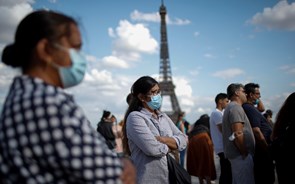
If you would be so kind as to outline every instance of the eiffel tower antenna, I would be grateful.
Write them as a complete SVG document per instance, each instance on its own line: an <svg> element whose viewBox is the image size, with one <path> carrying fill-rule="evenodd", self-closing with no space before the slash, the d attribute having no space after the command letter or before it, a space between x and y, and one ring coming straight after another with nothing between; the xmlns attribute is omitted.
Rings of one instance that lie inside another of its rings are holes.
<svg viewBox="0 0 295 184"><path fill-rule="evenodd" d="M181 110L176 96L175 91L174 92L175 87L172 80L172 75L170 63L169 59L168 44L167 34L166 17L166 8L164 5L163 0L162 1L162 3L160 7L159 12L161 19L161 26L160 30L161 36L160 60L159 84L159 85L162 92L162 96L169 96L171 101L171 105L172 111L166 112L169 117L175 122L177 121L177 117Z"/></svg>

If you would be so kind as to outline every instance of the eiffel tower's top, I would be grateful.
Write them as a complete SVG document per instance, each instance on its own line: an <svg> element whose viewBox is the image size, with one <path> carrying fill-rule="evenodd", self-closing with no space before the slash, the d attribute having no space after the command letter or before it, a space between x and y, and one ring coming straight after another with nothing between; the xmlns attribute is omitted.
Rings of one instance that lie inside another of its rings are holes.
<svg viewBox="0 0 295 184"><path fill-rule="evenodd" d="M169 117L175 122L177 121L177 117L178 115L181 111L176 95L174 89L175 87L172 81L172 75L169 57L167 33L166 22L166 8L163 3L163 0L162 1L162 3L160 7L159 12L161 19L161 26L160 31L161 35L160 54L160 64L159 81L159 85L161 89L162 93L162 96L169 96L171 101L171 107L172 111L166 112Z"/></svg>
<svg viewBox="0 0 295 184"><path fill-rule="evenodd" d="M172 76L169 58L168 43L167 35L166 20L166 8L163 3L163 0L161 5L159 11L161 19L161 29L160 27L161 35L161 40L160 59L161 59L160 66L160 72L159 81L172 81Z"/></svg>

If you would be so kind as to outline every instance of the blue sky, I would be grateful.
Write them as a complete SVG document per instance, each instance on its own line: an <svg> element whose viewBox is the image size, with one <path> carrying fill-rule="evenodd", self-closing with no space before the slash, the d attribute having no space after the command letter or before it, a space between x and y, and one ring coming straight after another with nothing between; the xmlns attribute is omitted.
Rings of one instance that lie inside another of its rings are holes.
<svg viewBox="0 0 295 184"><path fill-rule="evenodd" d="M295 91L295 2L283 0L249 0L245 1L229 0L218 1L214 0L163 0L168 12L167 25L169 53L172 70L173 81L176 86L175 90L182 110L187 113L187 118L192 124L204 113L210 114L215 107L214 99L217 93L224 92L230 83L237 82L245 84L251 82L260 84L261 88L262 99L266 107L271 109L276 113L288 95ZM127 107L125 99L133 82L142 75L150 75L157 78L159 73L160 22L158 11L161 4L161 0L98 0L36 0L12 0L8 1L0 0L0 54L5 45L12 42L16 26L23 17L35 9L48 9L60 11L77 19L80 24L84 42L83 50L87 55L89 63L87 73L82 84L67 90L69 93L73 94L85 112L94 127L99 120L104 109L109 110L121 120ZM20 73L5 66L1 62L0 67L0 110L3 103L13 76ZM169 109L169 101L164 99L163 109Z"/></svg>

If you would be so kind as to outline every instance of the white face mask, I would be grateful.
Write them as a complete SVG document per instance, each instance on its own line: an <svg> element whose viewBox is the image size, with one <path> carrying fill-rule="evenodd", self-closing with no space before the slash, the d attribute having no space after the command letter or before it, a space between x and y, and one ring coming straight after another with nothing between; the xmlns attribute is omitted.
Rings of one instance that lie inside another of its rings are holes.
<svg viewBox="0 0 295 184"><path fill-rule="evenodd" d="M59 66L61 65L54 64L54 66L58 68L59 74L61 78L62 82L64 88L66 88L74 86L80 83L83 79L86 72L87 62L85 56L80 52L75 49L71 48L66 48L60 45L57 45L57 47L62 49L68 51L71 59L71 66L67 67Z"/></svg>

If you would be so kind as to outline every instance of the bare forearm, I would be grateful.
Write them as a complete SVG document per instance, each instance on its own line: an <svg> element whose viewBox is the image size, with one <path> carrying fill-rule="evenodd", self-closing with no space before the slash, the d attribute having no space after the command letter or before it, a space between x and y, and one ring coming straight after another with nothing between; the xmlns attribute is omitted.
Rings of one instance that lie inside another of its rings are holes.
<svg viewBox="0 0 295 184"><path fill-rule="evenodd" d="M236 135L236 137L234 141L235 141L235 144L243 157L247 156L248 154L248 152L245 146L243 133L241 131L241 133Z"/></svg>
<svg viewBox="0 0 295 184"><path fill-rule="evenodd" d="M156 136L156 139L160 142L167 145L169 148L169 149L174 150L178 148L178 147L174 138L161 136Z"/></svg>

